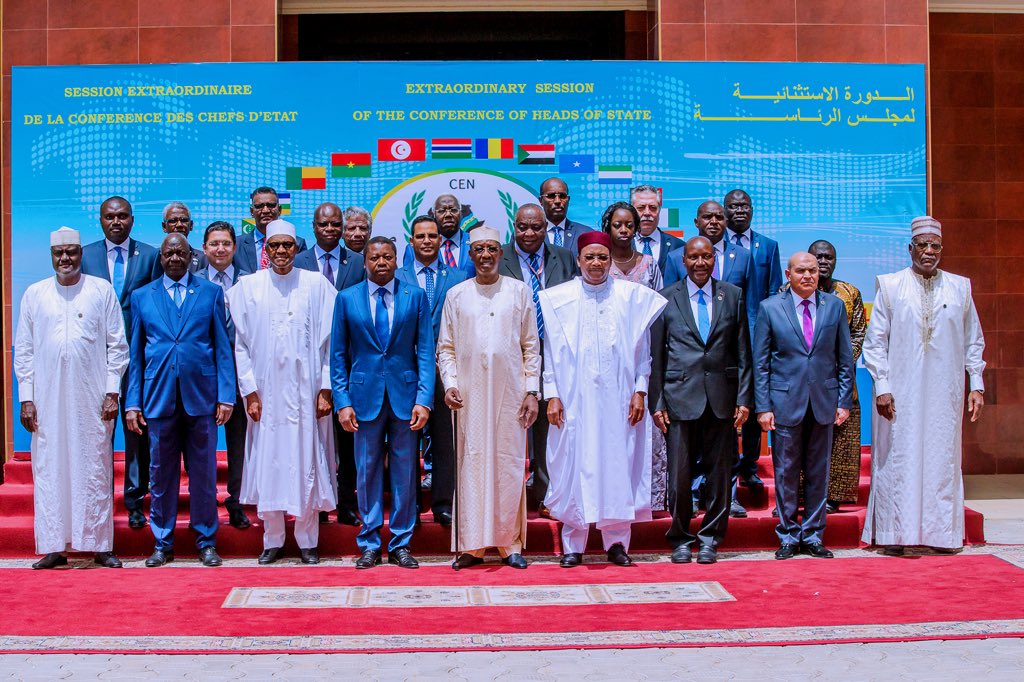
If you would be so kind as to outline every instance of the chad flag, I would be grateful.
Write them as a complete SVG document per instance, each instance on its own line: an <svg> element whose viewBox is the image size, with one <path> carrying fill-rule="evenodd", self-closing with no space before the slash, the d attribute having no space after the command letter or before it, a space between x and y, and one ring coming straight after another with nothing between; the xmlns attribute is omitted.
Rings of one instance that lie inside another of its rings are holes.
<svg viewBox="0 0 1024 682"><path fill-rule="evenodd" d="M371 177L371 153L331 153L331 178L359 177Z"/></svg>
<svg viewBox="0 0 1024 682"><path fill-rule="evenodd" d="M326 189L326 167L288 167L286 170L286 189L291 190L303 190Z"/></svg>
<svg viewBox="0 0 1024 682"><path fill-rule="evenodd" d="M474 148L474 159L510 159L514 157L513 140L510 138L476 138Z"/></svg>

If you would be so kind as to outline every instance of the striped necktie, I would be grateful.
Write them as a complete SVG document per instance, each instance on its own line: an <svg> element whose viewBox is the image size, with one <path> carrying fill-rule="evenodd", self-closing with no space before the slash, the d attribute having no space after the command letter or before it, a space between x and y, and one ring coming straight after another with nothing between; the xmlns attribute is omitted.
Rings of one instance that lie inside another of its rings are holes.
<svg viewBox="0 0 1024 682"><path fill-rule="evenodd" d="M540 263L538 253L534 253L529 255L529 262L531 273L532 296L535 307L539 340L543 340L544 336L544 323L539 300L539 293L542 287L537 274L540 270Z"/></svg>
<svg viewBox="0 0 1024 682"><path fill-rule="evenodd" d="M452 248L453 243L451 239L446 239L444 244L443 255L446 267L457 268L457 264L455 260Z"/></svg>

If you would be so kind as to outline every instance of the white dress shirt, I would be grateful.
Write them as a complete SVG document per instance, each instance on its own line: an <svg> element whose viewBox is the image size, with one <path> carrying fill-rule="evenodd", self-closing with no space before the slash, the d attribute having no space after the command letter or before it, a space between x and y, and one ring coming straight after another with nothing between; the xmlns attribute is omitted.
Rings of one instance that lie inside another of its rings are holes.
<svg viewBox="0 0 1024 682"><path fill-rule="evenodd" d="M384 303L388 313L388 324L389 330L393 328L394 310L394 293L396 284L396 280L393 278L386 284L382 286L387 292L384 297ZM369 303L371 319L375 325L376 319L377 302L378 296L377 292L380 286L368 279L367 281L369 298Z"/></svg>
<svg viewBox="0 0 1024 682"><path fill-rule="evenodd" d="M526 283L532 286L531 270L529 261L532 254L528 254L520 249L518 245L513 241L514 248L519 258L521 269ZM544 243L542 242L536 252L538 259L537 273L542 289L544 285L543 271L544 267Z"/></svg>
<svg viewBox="0 0 1024 682"><path fill-rule="evenodd" d="M338 272L341 259L341 248L340 243L334 249L328 252L323 250L318 244L314 245L314 253L316 258L319 271L323 275L325 267L325 254L329 253L331 256L331 266L334 276L332 284L336 284L338 276Z"/></svg>
<svg viewBox="0 0 1024 682"><path fill-rule="evenodd" d="M428 266L432 270L434 277L435 296L438 285L438 277L440 269L440 259L436 257L433 262L427 265L424 264L418 260L414 260L413 262L418 284L420 288L426 290L426 276L425 271ZM369 286L375 286L371 281Z"/></svg>
<svg viewBox="0 0 1024 682"><path fill-rule="evenodd" d="M568 248L568 241L570 241L565 231L566 227L567 219L564 219L561 223L555 224L548 221L547 226L547 240L550 244L555 245L555 230L559 229L563 230L562 234L563 242L563 248Z"/></svg>
<svg viewBox="0 0 1024 682"><path fill-rule="evenodd" d="M735 244L735 235L739 234L740 238L740 246L749 249L751 248L751 240L749 228L745 233L738 233L729 228L726 228L726 238L731 243Z"/></svg>
<svg viewBox="0 0 1024 682"><path fill-rule="evenodd" d="M454 261L457 268L460 261L460 254L466 234L460 229L450 238L451 244L451 249ZM442 236L439 252L439 258L443 260L444 256L445 244L449 242L449 238Z"/></svg>
<svg viewBox="0 0 1024 682"><path fill-rule="evenodd" d="M725 239L723 238L713 245L717 267L718 279L723 280L725 277L724 269L725 263Z"/></svg>
<svg viewBox="0 0 1024 682"><path fill-rule="evenodd" d="M124 261L125 273L127 280L127 272L129 255L129 245L130 239L126 239L120 244L115 244L106 238L104 239L107 251L107 256L108 272L113 283L114 265L116 257L115 247L120 247L122 250L122 257Z"/></svg>
<svg viewBox="0 0 1024 682"><path fill-rule="evenodd" d="M179 281L172 280L166 273L162 277L162 282L165 289L170 298L174 303L174 288L176 284L182 284L181 292L182 302L188 293L187 286L188 273L186 272Z"/></svg>
<svg viewBox="0 0 1024 682"><path fill-rule="evenodd" d="M234 278L234 267L232 263L229 263L223 271L226 281L222 286L222 289L226 292L232 286ZM207 269L209 281L215 284L220 284L216 278L221 271L217 270L213 265L208 265Z"/></svg>
<svg viewBox="0 0 1024 682"><path fill-rule="evenodd" d="M660 258L662 245L662 236L660 229L656 228L649 236L651 239L650 245L653 258L655 262L660 262ZM644 247L643 236L638 232L634 239L635 249L640 253L644 253Z"/></svg>
<svg viewBox="0 0 1024 682"><path fill-rule="evenodd" d="M794 303L796 312L797 320L800 326L801 332L803 329L803 316L804 310L803 301L805 300L793 291L792 299ZM812 336L816 326L816 310L817 306L815 293L807 299L810 303L809 307L812 325Z"/></svg>
<svg viewBox="0 0 1024 682"><path fill-rule="evenodd" d="M713 298L712 281L710 277L703 287L699 287L687 276L686 281L689 297L690 306L694 321L698 322L698 292L703 291L707 308L709 323L713 317Z"/></svg>

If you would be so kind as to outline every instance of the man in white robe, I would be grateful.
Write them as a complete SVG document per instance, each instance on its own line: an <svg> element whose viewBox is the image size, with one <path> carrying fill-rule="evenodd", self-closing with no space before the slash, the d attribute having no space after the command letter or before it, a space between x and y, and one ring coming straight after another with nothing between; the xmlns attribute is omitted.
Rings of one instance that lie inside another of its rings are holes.
<svg viewBox="0 0 1024 682"><path fill-rule="evenodd" d="M318 272L293 268L297 237L293 224L277 219L267 226L266 247L271 267L242 278L228 291L228 305L236 333L235 352L239 386L249 416L240 503L255 505L264 525L264 550L259 559L261 566L278 561L285 539L285 513L295 517L294 535L304 564L318 564L318 512L336 509L335 468L329 357L335 288Z"/></svg>
<svg viewBox="0 0 1024 682"><path fill-rule="evenodd" d="M965 370L970 379L967 406L972 422L978 419L984 403L984 339L968 279L938 269L942 247L941 225L934 218L923 216L912 220L910 251L912 266L899 272L878 277L875 298L863 350L864 363L873 378L876 407L879 417L873 421L872 484L862 541L884 546L888 554L901 555L905 546L925 546L953 552L964 545L964 499L962 477L962 423L964 406Z"/></svg>
<svg viewBox="0 0 1024 682"><path fill-rule="evenodd" d="M651 519L652 422L645 404L651 365L649 330L668 302L663 296L645 286L609 277L611 240L607 233L594 231L580 235L578 261L582 277L539 293L546 336L544 348L544 395L548 400L548 418L552 427L548 437L548 464L550 484L545 502L553 517L563 522L561 566L568 568L581 564L591 522L599 527L609 562L625 566L632 565L628 552L632 522Z"/></svg>
<svg viewBox="0 0 1024 682"><path fill-rule="evenodd" d="M457 570L480 564L488 547L496 547L505 564L521 570L528 567L522 553L526 537L526 502L527 430L537 418L540 375L540 345L530 287L521 281L497 274L502 255L499 231L480 226L469 233L470 254L476 276L451 288L444 303L437 347L438 366L445 390L445 402L456 417L456 487L452 547L457 555L452 567Z"/></svg>
<svg viewBox="0 0 1024 682"><path fill-rule="evenodd" d="M36 552L46 556L32 566L38 570L67 564L66 551L95 552L95 563L112 569L123 566L113 553L113 469L112 436L122 375L129 359L120 304L110 282L81 273L82 248L79 232L63 227L51 234L51 257L56 276L30 285L22 299L14 349L14 366L21 404L20 421L32 435L31 447L34 488L34 525Z"/></svg>

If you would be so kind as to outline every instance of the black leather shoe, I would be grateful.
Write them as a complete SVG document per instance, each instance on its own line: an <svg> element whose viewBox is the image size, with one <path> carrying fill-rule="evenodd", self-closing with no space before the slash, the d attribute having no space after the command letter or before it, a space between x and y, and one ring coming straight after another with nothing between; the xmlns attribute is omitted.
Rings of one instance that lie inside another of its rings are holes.
<svg viewBox="0 0 1024 682"><path fill-rule="evenodd" d="M319 563L318 551L316 548L302 549L300 547L300 559L303 564L314 565Z"/></svg>
<svg viewBox="0 0 1024 682"><path fill-rule="evenodd" d="M775 518L779 517L778 507L777 506L772 509L771 515Z"/></svg>
<svg viewBox="0 0 1024 682"><path fill-rule="evenodd" d="M633 562L625 550L621 543L615 543L609 549L607 553L608 561L620 566L632 566Z"/></svg>
<svg viewBox="0 0 1024 682"><path fill-rule="evenodd" d="M731 503L729 516L733 518L746 518L748 514L746 509L737 501L734 499Z"/></svg>
<svg viewBox="0 0 1024 682"><path fill-rule="evenodd" d="M826 502L826 514L833 514L839 511L839 503L831 501Z"/></svg>
<svg viewBox="0 0 1024 682"><path fill-rule="evenodd" d="M905 556L905 547L897 545L891 545L883 548L883 554L890 556Z"/></svg>
<svg viewBox="0 0 1024 682"><path fill-rule="evenodd" d="M326 524L330 522L329 516L328 512L324 511L318 511L318 524Z"/></svg>
<svg viewBox="0 0 1024 682"><path fill-rule="evenodd" d="M564 553L561 558L559 564L563 568L570 568L578 566L582 564L583 558L581 553Z"/></svg>
<svg viewBox="0 0 1024 682"><path fill-rule="evenodd" d="M389 550L388 559L388 563L402 568L413 569L419 568L418 562L412 555L409 549L405 547L401 547L391 552Z"/></svg>
<svg viewBox="0 0 1024 682"><path fill-rule="evenodd" d="M174 556L173 551L156 549L149 558L146 559L145 564L146 567L158 567L174 561Z"/></svg>
<svg viewBox="0 0 1024 682"><path fill-rule="evenodd" d="M803 543L802 548L804 553L816 558L833 558L834 554L821 543Z"/></svg>
<svg viewBox="0 0 1024 682"><path fill-rule="evenodd" d="M268 548L263 551L258 559L258 565L267 565L275 563L281 556L283 548L277 547L279 548Z"/></svg>
<svg viewBox="0 0 1024 682"><path fill-rule="evenodd" d="M129 526L133 529L140 529L146 526L147 521L145 516L141 510L131 510L129 513Z"/></svg>
<svg viewBox="0 0 1024 682"><path fill-rule="evenodd" d="M339 524L357 527L361 526L362 523L357 513L351 509L347 508L339 507L336 512L337 516L337 521Z"/></svg>
<svg viewBox="0 0 1024 682"><path fill-rule="evenodd" d="M224 563L214 547L210 546L199 549L199 558L202 564L207 567L216 567L220 566Z"/></svg>
<svg viewBox="0 0 1024 682"><path fill-rule="evenodd" d="M229 523L232 527L243 530L248 528L251 526L251 522L246 513L241 509L231 509L229 512Z"/></svg>
<svg viewBox="0 0 1024 682"><path fill-rule="evenodd" d="M673 549L671 555L671 562L677 564L690 563L692 560L692 551L689 545L683 544Z"/></svg>
<svg viewBox="0 0 1024 682"><path fill-rule="evenodd" d="M514 553L503 559L502 558L502 563L516 569L526 569L528 566L527 562L523 556L519 553Z"/></svg>
<svg viewBox="0 0 1024 682"><path fill-rule="evenodd" d="M105 568L122 568L123 566L122 562L111 552L97 552L94 557L94 563Z"/></svg>
<svg viewBox="0 0 1024 682"><path fill-rule="evenodd" d="M66 566L68 563L67 557L59 552L55 552L45 555L43 558L32 564L32 568L36 570L47 569L52 569L58 566Z"/></svg>
<svg viewBox="0 0 1024 682"><path fill-rule="evenodd" d="M717 562L717 552L715 548L709 545L702 545L698 553L697 560L696 560L698 564L712 564Z"/></svg>
<svg viewBox="0 0 1024 682"><path fill-rule="evenodd" d="M477 557L467 553L462 553L452 562L452 568L455 570L460 570L484 563L484 559L480 557Z"/></svg>
<svg viewBox="0 0 1024 682"><path fill-rule="evenodd" d="M451 512L442 511L440 512L434 512L433 515L434 522L439 524L443 527L450 528L453 522Z"/></svg>
<svg viewBox="0 0 1024 682"><path fill-rule="evenodd" d="M754 492L756 492L764 489L764 483L756 473L747 477L743 477L741 480L742 485L749 488Z"/></svg>
<svg viewBox="0 0 1024 682"><path fill-rule="evenodd" d="M799 544L787 543L783 543L775 553L775 558L780 560L789 559L795 557L799 548Z"/></svg>
<svg viewBox="0 0 1024 682"><path fill-rule="evenodd" d="M373 550L368 550L364 551L359 559L357 560L355 565L357 569L369 569L382 563L381 556L381 552L379 549Z"/></svg>

